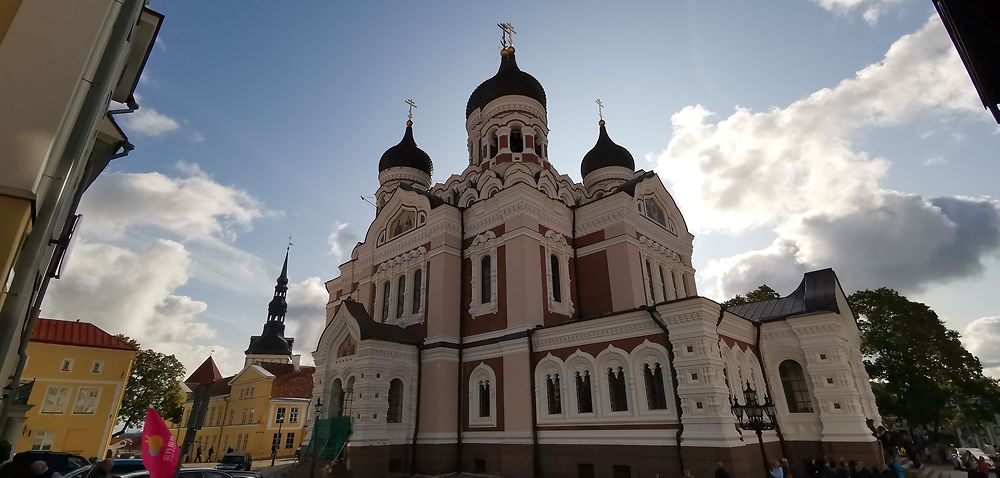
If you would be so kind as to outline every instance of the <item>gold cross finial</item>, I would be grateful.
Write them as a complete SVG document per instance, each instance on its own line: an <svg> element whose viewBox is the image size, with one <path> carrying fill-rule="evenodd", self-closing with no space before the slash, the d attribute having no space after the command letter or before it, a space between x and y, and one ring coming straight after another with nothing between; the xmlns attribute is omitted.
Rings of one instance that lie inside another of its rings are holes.
<svg viewBox="0 0 1000 478"><path fill-rule="evenodd" d="M604 106L602 100L599 98L595 100L595 101L598 106L599 110L599 118L601 123L603 124L604 120L603 119L603 110Z"/></svg>
<svg viewBox="0 0 1000 478"><path fill-rule="evenodd" d="M510 23L497 23L498 27L502 30L502 34L501 43L505 49L513 46L513 36L516 32L512 24Z"/></svg>
<svg viewBox="0 0 1000 478"><path fill-rule="evenodd" d="M416 108L416 104L412 98L410 98L405 101L405 102L408 106L408 125L412 125L413 109Z"/></svg>

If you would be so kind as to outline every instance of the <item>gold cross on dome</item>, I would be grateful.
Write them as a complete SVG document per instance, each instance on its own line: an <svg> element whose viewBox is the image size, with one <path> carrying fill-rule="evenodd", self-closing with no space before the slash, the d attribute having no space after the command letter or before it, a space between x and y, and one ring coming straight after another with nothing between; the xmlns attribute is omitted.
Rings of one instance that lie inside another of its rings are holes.
<svg viewBox="0 0 1000 478"><path fill-rule="evenodd" d="M510 23L498 23L497 25L502 31L502 44L505 48L508 47L513 47L513 36L516 32L512 24Z"/></svg>
<svg viewBox="0 0 1000 478"><path fill-rule="evenodd" d="M408 120L412 120L413 115L412 114L414 108L416 108L416 104L412 98L408 99L404 102L408 105Z"/></svg>
<svg viewBox="0 0 1000 478"><path fill-rule="evenodd" d="M595 100L595 101L599 108L599 119L603 120L603 110L604 106L602 100L599 98Z"/></svg>

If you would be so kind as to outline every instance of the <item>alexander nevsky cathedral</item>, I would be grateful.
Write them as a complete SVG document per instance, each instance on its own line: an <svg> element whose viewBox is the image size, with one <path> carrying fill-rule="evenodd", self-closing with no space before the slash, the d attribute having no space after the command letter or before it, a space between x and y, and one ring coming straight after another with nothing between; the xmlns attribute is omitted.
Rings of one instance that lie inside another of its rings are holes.
<svg viewBox="0 0 1000 478"><path fill-rule="evenodd" d="M556 170L551 163L545 92L538 80L520 68L509 40L501 51L500 69L471 92L466 109L468 167L440 183L432 184L433 159L417 146L418 132L408 120L400 142L383 153L378 163L377 215L337 277L328 282L327 323L316 350L313 401L322 401L321 417L349 416L352 431L343 456L353 476L384 476L397 473L444 475L460 471L511 477L651 477L710 476L720 461L733 476L759 476L763 452L768 459L848 456L876 464L880 452L870 427L881 422L859 349L859 331L836 275L829 269L806 273L796 290L782 298L729 308L698 295L692 262L693 238L672 196L655 173L636 169L632 154L612 139L613 124L597 123L595 145L580 161L581 184ZM762 400L773 398L774 429L757 433L740 429L733 403L744 403L748 387Z"/></svg>

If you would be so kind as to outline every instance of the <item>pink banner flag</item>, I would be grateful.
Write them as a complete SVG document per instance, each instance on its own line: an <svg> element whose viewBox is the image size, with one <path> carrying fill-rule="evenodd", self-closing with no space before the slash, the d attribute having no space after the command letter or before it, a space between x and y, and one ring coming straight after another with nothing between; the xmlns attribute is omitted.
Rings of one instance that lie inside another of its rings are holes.
<svg viewBox="0 0 1000 478"><path fill-rule="evenodd" d="M164 421L154 408L148 408L142 433L142 462L150 474L150 478L170 478L174 475L180 455L179 448L175 439Z"/></svg>

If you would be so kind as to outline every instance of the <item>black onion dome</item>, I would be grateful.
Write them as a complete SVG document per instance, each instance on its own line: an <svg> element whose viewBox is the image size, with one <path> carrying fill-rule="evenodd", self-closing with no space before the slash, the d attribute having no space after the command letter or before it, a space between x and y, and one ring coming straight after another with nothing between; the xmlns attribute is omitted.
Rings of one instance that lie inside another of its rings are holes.
<svg viewBox="0 0 1000 478"><path fill-rule="evenodd" d="M467 103L466 115L467 119L475 109L483 107L492 101L500 97L510 95L519 95L536 99L544 108L546 104L546 96L542 85L531 75L519 69L517 65L514 52L510 53L502 57L499 69L496 75L480 84L473 92Z"/></svg>
<svg viewBox="0 0 1000 478"><path fill-rule="evenodd" d="M383 153L379 162L379 172L395 167L407 167L417 169L430 175L433 170L433 166L430 156L416 145L413 135L412 126L412 122L408 121L404 135L401 141L396 145L390 148Z"/></svg>
<svg viewBox="0 0 1000 478"><path fill-rule="evenodd" d="M605 167L614 166L625 167L632 171L636 170L633 157L627 149L615 143L609 136L603 121L601 121L599 137L595 145L584 157L581 164L581 173L584 178L592 172Z"/></svg>

